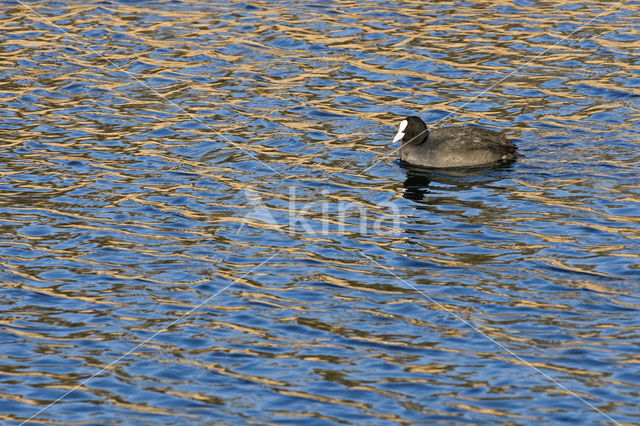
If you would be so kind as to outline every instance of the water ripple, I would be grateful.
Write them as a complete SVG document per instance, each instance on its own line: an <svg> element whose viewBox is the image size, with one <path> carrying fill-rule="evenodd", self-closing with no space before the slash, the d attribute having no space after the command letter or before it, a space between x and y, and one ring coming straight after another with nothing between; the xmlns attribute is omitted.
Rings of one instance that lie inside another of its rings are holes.
<svg viewBox="0 0 640 426"><path fill-rule="evenodd" d="M192 423L284 422L349 423L635 423L639 387L638 252L640 239L637 134L640 107L637 14L631 5L615 4L420 2L239 2L8 2L0 14L0 153L0 244L1 310L0 418L3 422ZM431 171L402 167L390 142L401 117L418 114L431 124L475 124L505 131L524 155L513 165L468 171Z"/></svg>

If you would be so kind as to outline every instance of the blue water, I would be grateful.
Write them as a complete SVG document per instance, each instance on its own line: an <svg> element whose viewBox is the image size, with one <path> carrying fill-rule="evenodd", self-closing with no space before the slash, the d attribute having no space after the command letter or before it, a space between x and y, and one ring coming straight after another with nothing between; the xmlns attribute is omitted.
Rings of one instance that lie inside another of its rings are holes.
<svg viewBox="0 0 640 426"><path fill-rule="evenodd" d="M460 1L280 2L4 2L0 10L0 227L0 419L3 424L246 424L577 423L584 424L637 423L640 415L640 185L640 29L637 3L516 2L505 4ZM401 166L392 139L402 118L417 114L432 126L466 124L504 130L523 155L514 164L470 170L419 170Z"/></svg>

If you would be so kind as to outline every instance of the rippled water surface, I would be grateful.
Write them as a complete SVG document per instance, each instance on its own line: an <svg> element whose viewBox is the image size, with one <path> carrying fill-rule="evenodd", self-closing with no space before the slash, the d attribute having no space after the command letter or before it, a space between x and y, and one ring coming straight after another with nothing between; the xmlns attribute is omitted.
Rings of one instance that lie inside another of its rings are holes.
<svg viewBox="0 0 640 426"><path fill-rule="evenodd" d="M116 424L356 423L361 424L432 423L636 423L640 417L640 152L640 2L330 1L252 2L2 2L0 10L0 280L0 418L3 423ZM465 124L504 130L524 154L516 163L494 168L442 171L409 169L399 163L392 140L401 119L416 114L435 126Z"/></svg>

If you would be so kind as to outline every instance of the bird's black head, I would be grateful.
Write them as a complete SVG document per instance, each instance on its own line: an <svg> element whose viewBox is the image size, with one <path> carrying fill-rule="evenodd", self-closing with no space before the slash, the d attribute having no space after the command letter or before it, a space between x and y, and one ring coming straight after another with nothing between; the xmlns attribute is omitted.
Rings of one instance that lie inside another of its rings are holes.
<svg viewBox="0 0 640 426"><path fill-rule="evenodd" d="M402 141L403 145L409 145L407 144L417 145L423 143L428 137L429 133L426 125L420 117L414 116L408 116L400 124L398 132L392 142Z"/></svg>

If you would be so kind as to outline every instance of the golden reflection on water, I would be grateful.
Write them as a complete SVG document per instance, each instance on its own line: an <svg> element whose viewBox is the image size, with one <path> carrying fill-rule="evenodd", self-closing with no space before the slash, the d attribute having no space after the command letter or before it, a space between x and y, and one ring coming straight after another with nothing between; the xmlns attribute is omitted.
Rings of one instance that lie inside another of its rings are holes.
<svg viewBox="0 0 640 426"><path fill-rule="evenodd" d="M611 370L562 364L529 329L575 310L572 290L585 289L611 297L607 302L618 308L637 309L637 303L623 298L634 293L609 286L625 277L602 267L598 257L637 263L638 218L610 206L638 207L637 186L630 182L604 185L586 178L597 166L556 178L583 160L634 173L638 156L618 158L607 136L598 136L589 124L610 125L595 114L617 113L638 90L622 82L640 71L626 41L615 39L616 31L637 34L632 16L598 20L566 43L557 43L572 32L558 23L585 22L610 5L564 9L564 0L526 6L477 0L474 4L413 1L370 7L357 2L338 1L325 8L299 14L289 6L253 1L254 8L217 11L215 7L173 9L123 4L94 6L69 4L62 13L50 14L39 4L32 5L73 37L53 30L25 7L9 7L0 21L0 71L4 76L0 98L7 122L3 140L3 228L12 250L37 251L37 256L2 254L3 288L78 303L78 312L66 304L60 311L125 322L108 332L90 328L81 332L82 341L107 342L129 339L134 346L156 331L218 336L202 348L152 339L144 348L177 356L165 359L139 350L133 359L151 361L160 369L181 366L242 381L287 397L352 408L376 420L403 421L403 415L379 410L371 397L348 397L298 386L277 376L283 364L242 373L238 364L202 360L211 353L326 366L301 375L392 400L422 415L447 416L452 412L432 406L390 383L427 384L452 395L443 405L480 420L550 420L537 415L548 406L522 413L490 406L485 400L534 390L519 382L511 390L480 379L465 379L465 355L529 369L529 365L582 380L589 377L626 387L638 384L610 378ZM464 181L468 177L426 181L424 200L404 200L406 173L393 162L389 140L401 114L439 111L457 113L441 124L474 123L505 129L513 138L522 138L520 168L487 182ZM99 370L105 361L83 352L75 332L48 334L60 323L35 304L8 310L0 321L12 335L49 351L50 339L73 346L69 358ZM569 325L563 332L573 337L564 347L587 348L594 344L618 363L637 363L635 355L613 351L606 344L625 344L608 333L639 330L604 319L583 335ZM460 320L456 326L438 324L439 318L453 314L475 324L485 334L520 353L531 347L537 361L522 362L488 345L458 348L455 339L471 339L473 334ZM185 390L171 381L138 373L160 394L218 406L231 404L223 395ZM156 401L134 405L113 392L86 385L79 389L123 410L171 416L177 413ZM62 375L38 366L16 373L7 355L1 373L12 377L41 376L51 379L46 387L70 391L79 381L77 374ZM213 283L234 283L222 297L204 305L207 311L167 329L166 324L203 301L184 294L211 295L199 287ZM351 378L361 358L378 357L412 375L371 371L373 379ZM561 233L566 227L586 227L608 235L612 242L596 244L584 233ZM369 218L389 217L375 236L359 229L362 211ZM541 295L522 282L532 277L568 290ZM322 337L283 337L271 328L300 327ZM127 264L91 255L99 250L113 250L138 260ZM250 196L260 200L261 212L286 221L271 224L251 214ZM292 213L314 223L319 232L291 229ZM72 270L82 278L45 278L42 274L53 268ZM3 392L0 398L39 407L43 401ZM267 267L245 276L273 249L282 252ZM322 204L351 206L353 215L323 212ZM415 351L436 347L444 355L429 362ZM632 118L611 126L617 132L637 131ZM428 287L429 301L396 278ZM541 398L566 392L549 384L536 391ZM272 166L280 173L260 172L252 156ZM38 332L19 324L18 317L44 325ZM49 225L54 231L25 232L30 224ZM474 398L464 394L465 390L494 387ZM546 179L531 179L532 170L528 166L550 174ZM378 269L360 253L389 265ZM585 387L574 392L586 399L595 399ZM458 388L447 388L445 379L462 380ZM583 129L592 131L587 138L567 133ZM178 270L192 274L187 279L170 274ZM599 203L592 203L591 189L598 190ZM242 323L254 314L260 325ZM540 272L529 263L554 267ZM405 226L396 233L391 218ZM90 237L67 246L77 235ZM628 410L635 403L625 400L619 404ZM139 297L141 307L132 306L131 297ZM204 419L182 411L190 421ZM578 43L587 37L595 46ZM117 365L109 370L126 375ZM402 208L392 213L390 202Z"/></svg>

